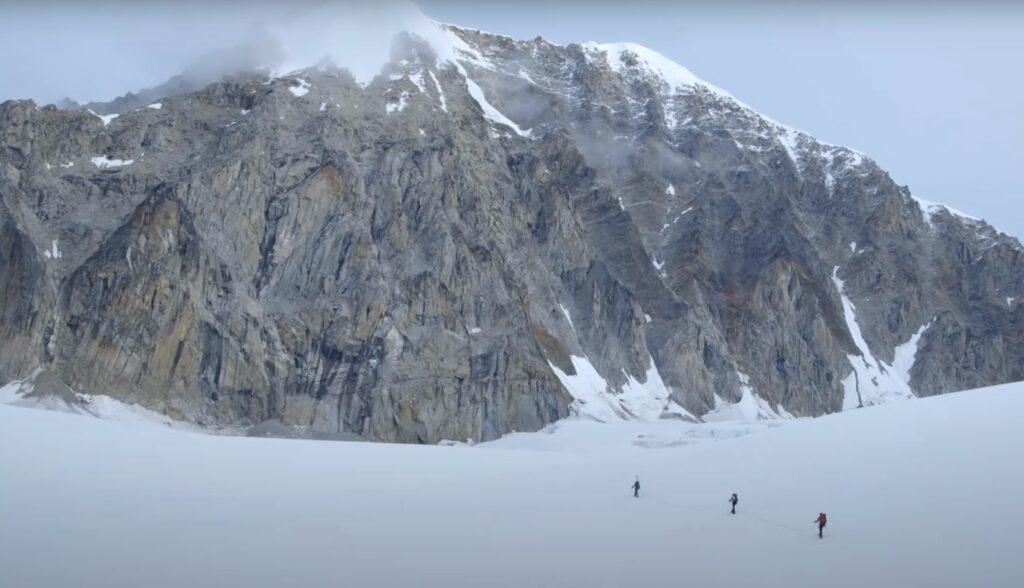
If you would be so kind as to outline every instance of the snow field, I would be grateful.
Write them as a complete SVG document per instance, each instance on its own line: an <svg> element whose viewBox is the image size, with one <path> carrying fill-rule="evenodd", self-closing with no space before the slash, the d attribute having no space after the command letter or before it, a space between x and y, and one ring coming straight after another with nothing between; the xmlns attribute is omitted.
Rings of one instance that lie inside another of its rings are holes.
<svg viewBox="0 0 1024 588"><path fill-rule="evenodd" d="M494 586L901 586L1019 586L1014 531L1024 522L1024 512L1014 504L1024 487L1024 449L1016 417L1024 407L1024 383L868 408L814 420L735 422L701 425L673 422L604 424L566 420L541 433L516 435L473 447L434 447L220 437L0 405L0 566L10 586ZM821 510L830 514L825 540L818 540L813 520ZM738 515L728 515L727 498L739 493ZM642 481L641 499L631 497L634 474Z"/></svg>

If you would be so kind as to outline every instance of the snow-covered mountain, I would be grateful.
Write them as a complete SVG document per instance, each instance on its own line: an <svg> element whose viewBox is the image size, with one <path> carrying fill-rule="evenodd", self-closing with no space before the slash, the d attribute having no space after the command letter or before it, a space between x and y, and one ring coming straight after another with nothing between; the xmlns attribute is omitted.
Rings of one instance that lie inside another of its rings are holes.
<svg viewBox="0 0 1024 588"><path fill-rule="evenodd" d="M0 381L47 373L78 393L107 395L203 426L271 427L389 441L487 440L517 430L536 430L570 414L602 420L713 419L724 415L813 416L861 405L1023 379L1024 251L1016 240L953 210L918 200L863 153L827 144L761 115L658 53L634 44L553 44L539 38L526 42L413 17L394 40L390 59L375 76L355 75L326 61L288 73L245 72L197 91L167 94L144 106L121 100L89 113L11 101L0 105L0 332Z"/></svg>
<svg viewBox="0 0 1024 588"><path fill-rule="evenodd" d="M540 433L519 433L476 447L433 447L222 437L0 405L0 565L6 586L51 587L307 586L595 587L755 586L765 588L801 586L1014 587L1021 583L1012 531L1024 523L1024 511L1017 507L1024 453L1016 417L1024 408L1024 385L1011 385L871 408L815 419L694 424L672 421L607 424L568 420ZM818 539L814 520L822 510L829 516L823 539ZM730 515L726 499L735 491L740 498L736 515ZM640 499L631 495L635 475L641 482Z"/></svg>

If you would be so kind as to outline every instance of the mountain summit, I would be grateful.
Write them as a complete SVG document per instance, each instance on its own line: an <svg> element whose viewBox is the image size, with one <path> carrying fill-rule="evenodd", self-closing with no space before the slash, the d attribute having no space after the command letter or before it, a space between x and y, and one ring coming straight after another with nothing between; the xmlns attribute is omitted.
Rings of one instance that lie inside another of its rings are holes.
<svg viewBox="0 0 1024 588"><path fill-rule="evenodd" d="M634 44L551 45L420 20L392 43L390 59L376 76L363 78L326 60L285 74L242 73L196 90L183 88L144 105L122 101L99 110L62 110L9 100L0 109L0 379L23 378L41 369L78 392L108 395L202 425L279 425L317 434L355 434L371 440L433 443L443 439L492 439L513 430L535 430L570 413L599 420L811 416L869 404L1024 379L1024 248L978 219L916 199L863 153L832 145L767 118L655 52Z"/></svg>

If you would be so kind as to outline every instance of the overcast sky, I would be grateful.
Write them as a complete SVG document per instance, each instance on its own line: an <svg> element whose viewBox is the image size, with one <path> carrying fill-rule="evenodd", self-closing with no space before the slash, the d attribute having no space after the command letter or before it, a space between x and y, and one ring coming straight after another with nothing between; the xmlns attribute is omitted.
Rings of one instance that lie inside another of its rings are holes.
<svg viewBox="0 0 1024 588"><path fill-rule="evenodd" d="M632 41L654 48L767 115L830 142L864 150L919 197L945 203L985 219L1007 232L1024 239L1024 190L1019 176L1024 170L1024 12L1020 3L896 3L866 2L819 7L817 2L690 3L641 0L604 2L421 0L418 4L432 18L522 38L541 36L558 43L581 41ZM261 5L207 2L121 2L99 0L78 3L44 0L29 3L0 0L0 99L29 96L45 104L67 96L80 100L105 99L162 81L219 48L236 44L303 6L287 3ZM369 37L373 30L340 30L337 38ZM320 26L317 35L330 34L330 26Z"/></svg>

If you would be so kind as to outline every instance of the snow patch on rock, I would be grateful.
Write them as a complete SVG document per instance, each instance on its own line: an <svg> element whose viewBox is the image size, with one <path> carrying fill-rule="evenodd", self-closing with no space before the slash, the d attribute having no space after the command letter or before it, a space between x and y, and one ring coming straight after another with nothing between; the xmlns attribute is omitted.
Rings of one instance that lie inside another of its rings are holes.
<svg viewBox="0 0 1024 588"><path fill-rule="evenodd" d="M574 399L570 407L572 415L579 418L590 419L602 422L625 420L626 414L609 402L607 392L608 388L607 383L586 357L571 356L574 374L568 374L555 365L549 363L552 370L560 382Z"/></svg>
<svg viewBox="0 0 1024 588"><path fill-rule="evenodd" d="M632 68L641 68L659 77L674 91L682 88L699 86L727 98L734 99L731 94L700 79L689 70L654 50L638 44L628 42L608 43L582 42L583 49L593 53L603 53L609 68L621 74Z"/></svg>
<svg viewBox="0 0 1024 588"><path fill-rule="evenodd" d="M409 93L406 91L402 91L397 102L389 102L385 105L387 114L391 114L402 111L408 106Z"/></svg>
<svg viewBox="0 0 1024 588"><path fill-rule="evenodd" d="M627 381L619 394L611 390L606 381L586 357L571 356L574 374L569 375L553 364L549 364L558 379L574 399L569 409L573 416L580 419L602 422L616 422L636 420L651 421L663 418L683 418L695 420L693 416L670 398L670 392L660 376L653 359L649 357L649 366L643 383L626 373Z"/></svg>
<svg viewBox="0 0 1024 588"><path fill-rule="evenodd" d="M894 360L892 366L898 377L909 385L911 378L910 373L916 360L919 342L924 332L928 330L934 322L934 320L923 325L918 331L913 334L907 342L896 347L894 353Z"/></svg>
<svg viewBox="0 0 1024 588"><path fill-rule="evenodd" d="M801 175L800 160L798 150L799 145L798 141L800 133L794 129L784 126L780 126L779 131L777 136L781 145L783 146L796 168L798 175Z"/></svg>
<svg viewBox="0 0 1024 588"><path fill-rule="evenodd" d="M872 353L857 323L855 306L843 291L844 282L838 277L838 266L833 271L832 280L842 300L845 321L849 331L860 354L848 354L848 360L854 370L842 382L844 389L843 410L878 404L889 401L914 398L915 396L908 383L896 368L876 358ZM900 359L905 367L907 350L905 348ZM912 337L914 348L911 358L916 354L916 340Z"/></svg>
<svg viewBox="0 0 1024 588"><path fill-rule="evenodd" d="M573 331L576 331L573 323L568 309L564 305L560 304L559 306L562 312L569 324Z"/></svg>
<svg viewBox="0 0 1024 588"><path fill-rule="evenodd" d="M626 411L629 416L635 419L650 421L670 417L675 417L696 420L696 418L671 398L671 392L664 383L653 359L649 355L648 360L648 367L643 383L624 371L627 381L622 390L621 394L614 396L621 408Z"/></svg>
<svg viewBox="0 0 1024 588"><path fill-rule="evenodd" d="M928 200L912 195L911 197L919 206L923 220L931 227L935 226L931 217L939 213L944 210L957 217L963 220L973 223L983 222L982 219L969 215L961 211L944 204L939 203Z"/></svg>
<svg viewBox="0 0 1024 588"><path fill-rule="evenodd" d="M508 118L496 108L488 102L481 87L474 81L466 76L466 83L470 94L482 108L484 117L493 123L504 125L509 127L520 136L529 137L531 131L522 129L515 122Z"/></svg>
<svg viewBox="0 0 1024 588"><path fill-rule="evenodd" d="M111 121L119 116L119 114L101 115L97 113L90 109L88 112L101 119L104 126L107 126Z"/></svg>
<svg viewBox="0 0 1024 588"><path fill-rule="evenodd" d="M120 159L112 159L105 155L103 156L91 157L91 162L98 168L103 169L126 166L130 165L134 163L133 159L124 160Z"/></svg>
<svg viewBox="0 0 1024 588"><path fill-rule="evenodd" d="M796 418L781 407L773 409L770 403L756 394L750 384L749 377L742 372L736 371L741 384L741 399L735 403L728 402L715 394L715 408L703 416L701 420L705 422L740 421L779 420L790 420Z"/></svg>
<svg viewBox="0 0 1024 588"><path fill-rule="evenodd" d="M430 71L429 74L435 86L436 91L437 91L441 109L445 112L448 112L447 103L446 97L442 88L436 76L433 71Z"/></svg>
<svg viewBox="0 0 1024 588"><path fill-rule="evenodd" d="M298 85L289 86L288 89L294 96L299 97L305 96L309 91L310 86L309 82L305 80L300 78L296 78Z"/></svg>
<svg viewBox="0 0 1024 588"><path fill-rule="evenodd" d="M51 248L43 251L43 255L48 259L59 259L62 257L62 253L59 248L58 240L54 239L51 244Z"/></svg>

